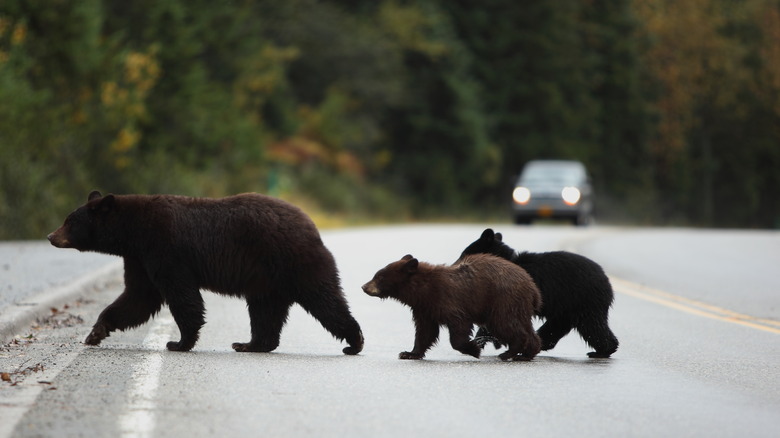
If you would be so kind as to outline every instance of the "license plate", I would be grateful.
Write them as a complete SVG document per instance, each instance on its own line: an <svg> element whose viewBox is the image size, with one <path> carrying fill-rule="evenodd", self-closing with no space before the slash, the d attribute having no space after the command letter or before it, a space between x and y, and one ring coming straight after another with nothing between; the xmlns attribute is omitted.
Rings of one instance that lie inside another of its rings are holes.
<svg viewBox="0 0 780 438"><path fill-rule="evenodd" d="M550 217L553 215L553 211L552 207L548 206L541 206L538 210L538 215L541 217L545 218Z"/></svg>

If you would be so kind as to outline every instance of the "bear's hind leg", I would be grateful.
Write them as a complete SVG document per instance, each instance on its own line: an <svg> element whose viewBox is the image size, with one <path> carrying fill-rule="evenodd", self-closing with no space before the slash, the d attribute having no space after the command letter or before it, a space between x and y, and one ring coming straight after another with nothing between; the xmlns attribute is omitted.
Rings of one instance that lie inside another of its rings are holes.
<svg viewBox="0 0 780 438"><path fill-rule="evenodd" d="M284 300L277 296L273 299L263 299L256 297L247 297L247 305L250 318L251 332L251 341L248 343L243 343L237 342L232 344L232 348L238 352L271 352L279 346L281 332L287 320L289 309L292 304L291 300Z"/></svg>
<svg viewBox="0 0 780 438"><path fill-rule="evenodd" d="M448 329L450 333L450 338L451 346L456 350L464 354L470 355L476 358L480 358L481 348L475 341L471 340L471 324L449 324Z"/></svg>
<svg viewBox="0 0 780 438"><path fill-rule="evenodd" d="M609 327L606 312L598 317L593 317L582 321L578 324L577 329L584 341L596 350L587 354L590 358L609 358L618 348L619 342Z"/></svg>
<svg viewBox="0 0 780 438"><path fill-rule="evenodd" d="M337 339L346 341L349 345L342 350L344 354L355 355L362 351L364 343L364 339L361 328L351 313L348 305L339 286L331 286L301 294L297 301L305 310L321 323L323 327Z"/></svg>
<svg viewBox="0 0 780 438"><path fill-rule="evenodd" d="M530 361L541 351L541 340L534 330L529 318L527 322L518 322L519 325L514 328L511 332L507 332L507 337L503 339L509 339L508 344L508 350L498 356L501 360Z"/></svg>
<svg viewBox="0 0 780 438"><path fill-rule="evenodd" d="M474 338L474 342L483 350L487 344L491 342L493 343L494 348L499 349L502 345L500 341L494 336L483 326L478 326L478 329Z"/></svg>

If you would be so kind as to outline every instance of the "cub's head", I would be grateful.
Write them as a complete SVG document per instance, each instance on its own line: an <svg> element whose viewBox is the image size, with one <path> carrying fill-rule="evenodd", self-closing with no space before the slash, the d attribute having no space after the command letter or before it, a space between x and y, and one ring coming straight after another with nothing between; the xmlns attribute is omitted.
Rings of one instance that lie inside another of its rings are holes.
<svg viewBox="0 0 780 438"><path fill-rule="evenodd" d="M80 251L101 250L101 240L113 240L112 236L102 236L108 232L103 225L114 215L116 208L116 197L111 194L103 196L98 191L94 191L89 194L87 203L70 213L65 220L64 224L47 236L52 245L59 248L73 248Z"/></svg>
<svg viewBox="0 0 780 438"><path fill-rule="evenodd" d="M369 295L381 298L396 297L411 277L417 272L419 264L418 260L410 255L406 255L400 260L389 264L385 267L379 270L370 281L362 286L363 291Z"/></svg>
<svg viewBox="0 0 780 438"><path fill-rule="evenodd" d="M484 230L481 237L465 248L459 258L455 263L461 262L465 256L473 254L490 254L510 260L514 254L514 250L502 242L502 237L501 233L496 233L491 229L489 228Z"/></svg>

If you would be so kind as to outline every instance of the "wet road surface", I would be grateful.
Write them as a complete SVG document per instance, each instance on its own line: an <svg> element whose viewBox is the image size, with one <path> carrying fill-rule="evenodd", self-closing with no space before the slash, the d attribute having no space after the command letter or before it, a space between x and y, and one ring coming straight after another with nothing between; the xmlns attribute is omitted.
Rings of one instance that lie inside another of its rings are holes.
<svg viewBox="0 0 780 438"><path fill-rule="evenodd" d="M780 261L780 233L593 228L493 226L513 248L539 251L567 248L588 255L605 267L617 292L610 323L622 345L611 359L588 359L588 347L574 332L529 363L503 363L489 346L479 361L450 349L446 328L424 361L400 361L397 354L412 347L414 331L409 310L397 302L368 297L359 288L380 267L408 253L431 263L450 263L486 227L478 226L402 226L325 232L323 238L338 262L347 299L366 336L366 349L357 357L341 355L342 346L297 305L293 309L277 350L269 354L239 354L230 349L231 342L249 340L249 322L244 302L205 292L207 320L195 349L188 353L165 352L164 344L179 335L167 311L144 327L110 336L99 348L80 345L100 310L121 292L121 278L106 282L47 323L0 351L0 368L17 370L0 387L0 436L356 436L427 436L522 435L545 436L775 436L780 425L780 316L778 312L780 285L775 276L762 274L770 260Z"/></svg>

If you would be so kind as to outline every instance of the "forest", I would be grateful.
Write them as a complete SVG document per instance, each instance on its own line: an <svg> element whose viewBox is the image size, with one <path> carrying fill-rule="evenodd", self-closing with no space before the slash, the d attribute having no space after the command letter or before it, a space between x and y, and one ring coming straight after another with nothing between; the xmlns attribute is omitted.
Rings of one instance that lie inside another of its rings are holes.
<svg viewBox="0 0 780 438"><path fill-rule="evenodd" d="M510 185L526 161L537 158L571 158L586 163L596 188L597 218L605 223L719 227L780 228L780 3L776 0L340 0L3 0L0 4L0 239L41 239L94 189L115 193L171 193L195 196L220 196L253 190L290 200L314 215L318 224L424 220L470 221L489 218L508 221Z"/></svg>

